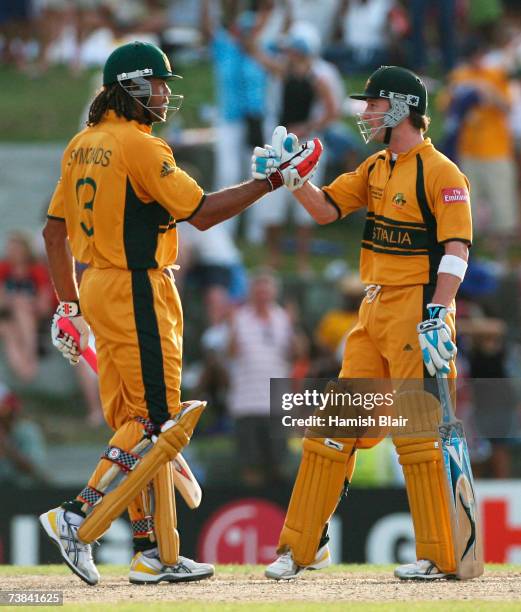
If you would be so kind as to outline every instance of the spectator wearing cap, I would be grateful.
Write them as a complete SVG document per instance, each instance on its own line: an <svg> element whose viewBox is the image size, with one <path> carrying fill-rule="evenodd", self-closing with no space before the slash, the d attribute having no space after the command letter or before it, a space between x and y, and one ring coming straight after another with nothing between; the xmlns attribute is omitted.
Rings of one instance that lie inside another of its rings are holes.
<svg viewBox="0 0 521 612"><path fill-rule="evenodd" d="M21 404L19 398L0 382L0 481L1 485L12 484L22 487L27 487L47 480L45 476L40 470L40 466L44 464L45 454L45 444L40 428L34 422L21 418Z"/></svg>

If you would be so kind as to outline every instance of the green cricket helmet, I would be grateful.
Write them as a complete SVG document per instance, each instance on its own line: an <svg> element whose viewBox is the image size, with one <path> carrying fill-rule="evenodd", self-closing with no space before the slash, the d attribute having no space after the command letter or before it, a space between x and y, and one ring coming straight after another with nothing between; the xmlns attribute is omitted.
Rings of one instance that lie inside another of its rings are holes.
<svg viewBox="0 0 521 612"><path fill-rule="evenodd" d="M390 100L390 108L384 112L370 112L358 113L358 119L357 124L363 139L367 145L381 129L389 129L384 142L388 144L390 137L390 130L400 123L414 111L421 115L426 113L428 101L427 91L424 83L415 73L402 67L394 66L381 66L368 79L363 93L350 95L351 99L364 100L381 98ZM382 120L377 123L378 119Z"/></svg>
<svg viewBox="0 0 521 612"><path fill-rule="evenodd" d="M119 47L113 51L106 61L103 72L103 86L119 83L127 93L133 97L143 106L159 117L148 104L152 93L149 79L153 77L168 80L182 77L172 73L170 62L166 54L158 47L150 43L135 41ZM175 111L179 110L183 99L183 95L169 95L169 101L174 103L167 106L168 110Z"/></svg>

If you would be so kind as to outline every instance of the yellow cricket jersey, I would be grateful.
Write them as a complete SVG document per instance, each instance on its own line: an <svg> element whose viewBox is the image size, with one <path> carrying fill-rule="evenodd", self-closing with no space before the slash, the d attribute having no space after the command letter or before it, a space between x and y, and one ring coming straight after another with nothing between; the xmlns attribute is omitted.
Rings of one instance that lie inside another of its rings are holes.
<svg viewBox="0 0 521 612"><path fill-rule="evenodd" d="M395 162L391 164L391 152L387 150L376 153L363 162L355 171L341 175L329 185L323 188L326 196L337 209L341 218L362 207L368 207L362 243L360 262L360 274L363 283L398 286L435 283L439 263L444 251L443 243L452 240L460 240L470 244L472 240L472 227L468 180L459 170L455 164L434 148L429 139L425 140L408 152L398 156Z"/></svg>
<svg viewBox="0 0 521 612"><path fill-rule="evenodd" d="M62 159L61 176L49 207L48 217L65 220L71 249L75 259L96 268L115 268L135 270L165 267L174 264L177 254L176 222L188 219L194 214L204 199L203 191L195 181L176 165L171 149L167 143L151 134L151 127L117 116L114 111L108 111L102 121L95 126L84 129L71 140Z"/></svg>
<svg viewBox="0 0 521 612"><path fill-rule="evenodd" d="M513 155L514 145L511 129L509 125L509 113L492 104L480 102L468 112L463 121L460 135L458 141L458 155L487 160L509 158ZM511 102L510 84L506 72L500 68L463 66L452 72L448 81L453 84L466 83L481 84L493 90L496 96L503 99L506 105Z"/></svg>

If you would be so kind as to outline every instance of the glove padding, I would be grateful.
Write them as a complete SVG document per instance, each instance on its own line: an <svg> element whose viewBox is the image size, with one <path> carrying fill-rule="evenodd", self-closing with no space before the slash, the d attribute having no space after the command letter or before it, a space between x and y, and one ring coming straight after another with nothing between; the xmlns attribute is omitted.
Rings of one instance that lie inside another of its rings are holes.
<svg viewBox="0 0 521 612"><path fill-rule="evenodd" d="M81 354L88 346L89 334L89 327L80 313L78 304L71 302L61 302L53 317L51 327L51 336L53 345L61 352L62 356L66 359L73 365L77 365L79 361ZM78 331L80 337L79 344L71 335L64 332L58 327L58 320L63 317L68 318Z"/></svg>
<svg viewBox="0 0 521 612"><path fill-rule="evenodd" d="M434 377L437 373L445 377L450 371L450 361L456 357L457 352L457 348L451 337L451 331L448 325L444 321L447 311L446 306L435 304L428 304L427 307L430 318L418 324L417 329L419 336L419 341L424 363L430 375Z"/></svg>
<svg viewBox="0 0 521 612"><path fill-rule="evenodd" d="M285 126L278 126L274 131L272 137L272 144L264 147L255 147L252 159L252 175L255 180L268 180L272 190L284 185L291 191L301 188L306 181L310 179L318 165L323 149L321 142L318 138L305 142L303 145L299 145L298 139L295 134L288 134Z"/></svg>

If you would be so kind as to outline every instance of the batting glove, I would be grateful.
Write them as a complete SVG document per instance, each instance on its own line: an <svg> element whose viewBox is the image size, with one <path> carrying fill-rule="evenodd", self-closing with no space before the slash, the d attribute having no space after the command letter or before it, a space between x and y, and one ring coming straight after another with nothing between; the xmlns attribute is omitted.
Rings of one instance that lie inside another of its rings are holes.
<svg viewBox="0 0 521 612"><path fill-rule="evenodd" d="M263 180L268 180L272 190L284 185L291 191L301 188L306 181L310 179L318 165L323 149L321 142L316 138L299 146L298 138L293 133L287 134L285 126L279 126L273 131L272 144L264 147L255 147L252 159L252 175L254 179Z"/></svg>
<svg viewBox="0 0 521 612"><path fill-rule="evenodd" d="M445 306L437 304L428 304L427 309L430 318L418 324L417 329L419 336L419 341L424 363L430 375L434 377L437 373L446 376L450 371L450 361L456 357L457 352L457 348L451 337L451 330L444 320L448 310Z"/></svg>
<svg viewBox="0 0 521 612"><path fill-rule="evenodd" d="M81 354L86 348L88 344L89 334L89 327L82 316L80 311L79 302L61 302L60 303L53 317L51 327L51 336L53 345L60 351L63 357L69 361L72 365L76 365L79 361ZM80 336L79 345L71 335L64 332L58 327L58 320L63 317L67 317L77 329Z"/></svg>

